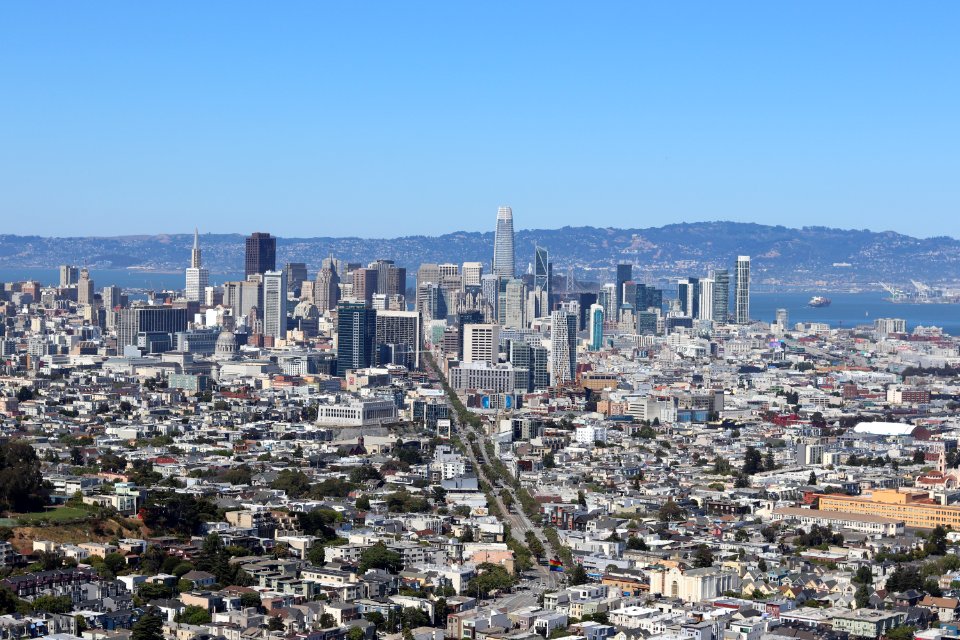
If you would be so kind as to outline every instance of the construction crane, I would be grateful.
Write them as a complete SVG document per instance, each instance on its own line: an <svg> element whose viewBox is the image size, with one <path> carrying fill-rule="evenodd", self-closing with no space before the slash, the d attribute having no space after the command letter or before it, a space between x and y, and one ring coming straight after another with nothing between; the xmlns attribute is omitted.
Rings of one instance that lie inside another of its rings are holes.
<svg viewBox="0 0 960 640"><path fill-rule="evenodd" d="M891 301L896 302L902 301L905 296L905 294L902 290L891 285L883 282L876 283L891 295Z"/></svg>
<svg viewBox="0 0 960 640"><path fill-rule="evenodd" d="M912 285L916 288L918 300L921 302L928 302L931 295L932 291L931 287L923 283L916 280L911 280Z"/></svg>

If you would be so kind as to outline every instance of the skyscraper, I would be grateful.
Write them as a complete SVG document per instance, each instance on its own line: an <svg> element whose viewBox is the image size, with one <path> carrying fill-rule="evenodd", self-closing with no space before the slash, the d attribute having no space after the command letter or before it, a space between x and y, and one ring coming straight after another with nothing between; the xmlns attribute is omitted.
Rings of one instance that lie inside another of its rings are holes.
<svg viewBox="0 0 960 640"><path fill-rule="evenodd" d="M339 301L339 284L340 280L334 264L330 260L330 263L325 263L318 273L314 287L314 303L321 313L334 309Z"/></svg>
<svg viewBox="0 0 960 640"><path fill-rule="evenodd" d="M483 275L483 268L481 262L463 262L462 269L463 284L465 287L472 286L481 286L481 279Z"/></svg>
<svg viewBox="0 0 960 640"><path fill-rule="evenodd" d="M263 334L275 338L282 339L286 337L287 318L287 283L285 270L270 270L263 275Z"/></svg>
<svg viewBox="0 0 960 640"><path fill-rule="evenodd" d="M711 278L703 278L699 284L699 318L703 320L709 320L714 321L715 311L713 304L715 298L714 293L715 281Z"/></svg>
<svg viewBox="0 0 960 640"><path fill-rule="evenodd" d="M749 256L738 256L736 266L735 295L735 322L738 324L748 324L750 320L750 264L751 260Z"/></svg>
<svg viewBox="0 0 960 640"><path fill-rule="evenodd" d="M87 268L82 268L80 272L77 285L77 303L83 305L93 305L95 300L94 286L94 282L91 278Z"/></svg>
<svg viewBox="0 0 960 640"><path fill-rule="evenodd" d="M632 264L626 263L617 264L616 270L615 291L614 293L615 297L613 305L614 307L614 315L609 318L613 321L619 320L620 308L625 302L633 302L624 298L623 288L625 283L632 280Z"/></svg>
<svg viewBox="0 0 960 640"><path fill-rule="evenodd" d="M506 282L506 287L504 299L505 306L504 327L511 328L521 329L526 327L526 287L521 279L513 278Z"/></svg>
<svg viewBox="0 0 960 640"><path fill-rule="evenodd" d="M79 275L79 271L77 267L72 265L59 265L59 287L65 287L77 284Z"/></svg>
<svg viewBox="0 0 960 640"><path fill-rule="evenodd" d="M405 295L406 289L406 269L401 267L397 267L393 260L379 259L368 264L368 269L375 270L377 274L376 283L376 293L383 294L387 296Z"/></svg>
<svg viewBox="0 0 960 640"><path fill-rule="evenodd" d="M464 338L466 329L466 325L480 323L484 323L484 314L479 310L467 310L456 313L456 319L459 345L457 353L457 358L462 360L464 355Z"/></svg>
<svg viewBox="0 0 960 640"><path fill-rule="evenodd" d="M713 306L713 318L716 323L725 324L729 321L730 312L729 307L730 279L728 270L718 270L713 273L714 284L713 291L714 295Z"/></svg>
<svg viewBox="0 0 960 640"><path fill-rule="evenodd" d="M514 231L512 209L508 206L502 206L498 208L492 268L493 273L505 278L515 278Z"/></svg>
<svg viewBox="0 0 960 640"><path fill-rule="evenodd" d="M196 302L202 302L204 297L205 290L209 283L209 274L208 270L202 267L202 257L199 243L198 230L195 229L194 241L191 253L191 258L190 267L186 269L186 278L185 297L187 301Z"/></svg>
<svg viewBox="0 0 960 640"><path fill-rule="evenodd" d="M786 330L789 322L789 314L788 309L784 308L777 308L776 311L776 323L780 328L782 330Z"/></svg>
<svg viewBox="0 0 960 640"><path fill-rule="evenodd" d="M301 262L288 262L285 266L287 285L290 291L299 296L304 282L308 279L306 264Z"/></svg>
<svg viewBox="0 0 960 640"><path fill-rule="evenodd" d="M485 362L490 365L494 365L498 362L499 344L499 324L483 324L475 323L464 325L464 354L463 363L480 362Z"/></svg>
<svg viewBox="0 0 960 640"><path fill-rule="evenodd" d="M180 331L185 331L187 327L187 308L175 308L169 305L156 305L152 306L138 306L120 310L120 324L118 328L118 348L131 345L136 345L138 335L142 333L156 333L173 334Z"/></svg>
<svg viewBox="0 0 960 640"><path fill-rule="evenodd" d="M602 305L598 304L592 304L589 312L590 346L590 350L597 351L602 349L603 339L604 310Z"/></svg>
<svg viewBox="0 0 960 640"><path fill-rule="evenodd" d="M411 370L419 367L422 339L421 318L419 313L415 311L399 311L388 310L377 311L375 316L376 330L377 359L379 364L391 363L404 366Z"/></svg>
<svg viewBox="0 0 960 640"><path fill-rule="evenodd" d="M101 294L104 308L109 311L123 305L122 294L121 288L115 285L110 285L103 288Z"/></svg>
<svg viewBox="0 0 960 640"><path fill-rule="evenodd" d="M246 238L245 253L245 275L262 274L276 269L276 238L267 233L255 232Z"/></svg>
<svg viewBox="0 0 960 640"><path fill-rule="evenodd" d="M363 300L366 304L370 305L374 294L377 290L378 274L378 270L371 268L359 268L352 271L353 297L358 300Z"/></svg>
<svg viewBox="0 0 960 640"><path fill-rule="evenodd" d="M598 294L597 301L604 309L604 315L605 319L610 319L615 317L616 301L616 283L606 283L600 290Z"/></svg>
<svg viewBox="0 0 960 640"><path fill-rule="evenodd" d="M561 310L552 312L551 361L550 365L551 385L555 386L571 382L576 378L577 315Z"/></svg>
<svg viewBox="0 0 960 640"><path fill-rule="evenodd" d="M366 368L372 366L374 362L376 331L376 311L368 307L362 302L351 302L345 301L339 303L337 309L338 314L337 325L337 374L341 376L348 370Z"/></svg>
<svg viewBox="0 0 960 640"><path fill-rule="evenodd" d="M545 293L547 302L547 307L546 311L551 311L553 302L551 285L552 271L552 264L549 259L549 253L547 249L536 245L535 250L534 277L534 290L539 290Z"/></svg>

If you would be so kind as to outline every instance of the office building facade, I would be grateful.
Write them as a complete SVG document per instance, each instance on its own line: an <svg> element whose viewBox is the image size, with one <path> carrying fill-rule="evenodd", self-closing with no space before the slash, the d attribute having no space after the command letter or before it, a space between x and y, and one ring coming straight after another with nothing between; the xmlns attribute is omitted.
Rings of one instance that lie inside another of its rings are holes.
<svg viewBox="0 0 960 640"><path fill-rule="evenodd" d="M574 382L576 375L577 315L561 310L552 313L551 360L551 385L555 386Z"/></svg>
<svg viewBox="0 0 960 640"><path fill-rule="evenodd" d="M504 278L515 278L515 270L514 233L512 208L508 206L502 206L498 208L494 245L494 252L492 266L493 273Z"/></svg>
<svg viewBox="0 0 960 640"><path fill-rule="evenodd" d="M195 229L193 245L191 255L190 267L186 269L185 278L185 297L188 302L203 302L205 291L209 283L209 271L202 266L202 255L199 241L198 230Z"/></svg>
<svg viewBox="0 0 960 640"><path fill-rule="evenodd" d="M263 273L276 270L276 238L267 233L256 232L247 237L245 245L245 276Z"/></svg>
<svg viewBox="0 0 960 640"><path fill-rule="evenodd" d="M751 260L749 256L739 256L736 265L735 298L735 322L738 324L748 324L750 320L750 292Z"/></svg>
<svg viewBox="0 0 960 640"><path fill-rule="evenodd" d="M279 339L284 339L286 335L287 321L287 283L285 270L277 270L264 272L263 281L263 334Z"/></svg>
<svg viewBox="0 0 960 640"><path fill-rule="evenodd" d="M590 350L597 351L601 349L603 344L603 336L604 310L602 305L595 304L590 307L589 321L590 339L589 337L590 346Z"/></svg>
<svg viewBox="0 0 960 640"><path fill-rule="evenodd" d="M374 364L374 359L376 339L376 311L368 307L362 302L343 301L339 303L337 309L337 372L341 377L348 370L366 368Z"/></svg>
<svg viewBox="0 0 960 640"><path fill-rule="evenodd" d="M376 341L379 364L386 364L385 354L391 354L390 363L402 365L410 369L418 369L420 365L420 356L422 348L422 337L421 318L419 313L415 311L401 311L388 310L376 312L375 322L376 328Z"/></svg>

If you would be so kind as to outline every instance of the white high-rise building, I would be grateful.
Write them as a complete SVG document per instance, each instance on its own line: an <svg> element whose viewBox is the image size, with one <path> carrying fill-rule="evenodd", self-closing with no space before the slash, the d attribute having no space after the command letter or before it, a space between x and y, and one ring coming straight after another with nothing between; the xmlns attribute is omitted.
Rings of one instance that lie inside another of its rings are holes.
<svg viewBox="0 0 960 640"><path fill-rule="evenodd" d="M577 316L566 311L559 310L552 313L550 374L551 385L555 386L571 382L575 379L576 370L577 320Z"/></svg>
<svg viewBox="0 0 960 640"><path fill-rule="evenodd" d="M195 229L194 243L191 253L191 260L190 267L186 269L186 278L185 297L187 301L196 302L203 302L205 289L209 284L209 274L208 270L202 267L201 249L199 245L198 230Z"/></svg>
<svg viewBox="0 0 960 640"><path fill-rule="evenodd" d="M464 349L463 363L485 362L491 365L497 364L499 357L499 324L477 324L471 323L463 325L464 333L463 339Z"/></svg>
<svg viewBox="0 0 960 640"><path fill-rule="evenodd" d="M699 319L715 321L716 319L714 306L715 296L715 281L711 278L705 278L700 280L699 293Z"/></svg>
<svg viewBox="0 0 960 640"><path fill-rule="evenodd" d="M750 264L751 260L749 256L738 256L735 275L735 322L738 324L748 324L750 320Z"/></svg>
<svg viewBox="0 0 960 640"><path fill-rule="evenodd" d="M776 312L776 323L780 328L782 330L786 330L789 322L789 314L788 309L784 308L777 308L775 314Z"/></svg>
<svg viewBox="0 0 960 640"><path fill-rule="evenodd" d="M281 339L286 337L287 315L287 282L285 269L284 270L266 271L263 275L263 334Z"/></svg>
<svg viewBox="0 0 960 640"><path fill-rule="evenodd" d="M483 268L481 262L464 262L462 266L462 277L464 286L481 286L481 279L483 275Z"/></svg>
<svg viewBox="0 0 960 640"><path fill-rule="evenodd" d="M492 271L496 275L506 278L515 278L515 270L514 233L512 209L508 206L502 206L498 208Z"/></svg>
<svg viewBox="0 0 960 640"><path fill-rule="evenodd" d="M506 284L504 299L505 307L505 314L503 324L505 328L521 329L526 328L526 287L523 281L519 279L511 279Z"/></svg>

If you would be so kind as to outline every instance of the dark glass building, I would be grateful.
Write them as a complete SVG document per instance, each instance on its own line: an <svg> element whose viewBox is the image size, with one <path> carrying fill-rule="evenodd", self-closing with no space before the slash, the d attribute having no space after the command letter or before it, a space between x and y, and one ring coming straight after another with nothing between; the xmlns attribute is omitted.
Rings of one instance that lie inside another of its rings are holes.
<svg viewBox="0 0 960 640"><path fill-rule="evenodd" d="M372 366L375 362L376 320L376 310L367 307L363 302L340 302L337 307L338 312L337 375L342 376L348 369L360 369Z"/></svg>
<svg viewBox="0 0 960 640"><path fill-rule="evenodd" d="M267 271L276 270L276 238L267 233L255 232L246 238L245 261L245 275L263 274Z"/></svg>

